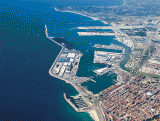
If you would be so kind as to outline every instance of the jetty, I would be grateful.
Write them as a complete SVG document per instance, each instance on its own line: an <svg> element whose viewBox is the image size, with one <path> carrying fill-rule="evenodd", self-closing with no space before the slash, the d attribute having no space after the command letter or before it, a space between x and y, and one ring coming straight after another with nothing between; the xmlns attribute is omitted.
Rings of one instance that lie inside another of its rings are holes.
<svg viewBox="0 0 160 121"><path fill-rule="evenodd" d="M92 79L90 80L96 83L96 81Z"/></svg>

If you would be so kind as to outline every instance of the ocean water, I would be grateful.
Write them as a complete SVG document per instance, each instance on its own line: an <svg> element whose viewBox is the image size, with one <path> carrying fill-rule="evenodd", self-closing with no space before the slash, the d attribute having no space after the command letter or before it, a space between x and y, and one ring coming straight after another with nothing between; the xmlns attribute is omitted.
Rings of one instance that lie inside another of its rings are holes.
<svg viewBox="0 0 160 121"><path fill-rule="evenodd" d="M84 54L83 55L80 61L79 68L77 74L77 76L82 77L88 77L96 75L93 71L98 69L106 67L106 65L101 64L93 63L94 57L94 51L101 51L118 52L123 52L119 50L99 49L91 47L94 46L96 44L101 44L108 45L112 43L123 47L126 49L126 54L128 51L128 53L130 52L130 48L117 41L114 40L114 36L79 36L77 33L77 32L82 31L87 31L85 30L69 29L65 29L65 31L61 31L59 34L65 38L68 42L73 43L75 49L78 50L82 50L80 51ZM111 77L114 75L108 76L108 74L106 74L100 77L92 78L97 82L95 83L91 81L82 84L82 86L87 86L87 88L95 94L96 94L105 89L113 85L116 82L113 82L113 78L115 81L116 77L117 76ZM121 66L124 70L124 65L127 61L129 59L129 55L126 55L125 59L121 62ZM100 25L105 25L99 21L97 21L97 24ZM57 34L51 33L53 36L57 36ZM90 23L89 26L91 26ZM100 31L102 30L97 30ZM72 12L71 14L73 14Z"/></svg>
<svg viewBox="0 0 160 121"><path fill-rule="evenodd" d="M95 77L92 79L96 81L96 83L92 81L87 82L82 84L82 86L83 86L87 87L89 91L91 91L95 94L97 94L102 91L116 83L112 81L112 79L116 80L117 78L118 77L114 74L107 73L103 75L98 77Z"/></svg>
<svg viewBox="0 0 160 121"><path fill-rule="evenodd" d="M63 13L57 12L50 8L54 4L48 3L42 3L45 1L37 2L36 0L31 2L26 0L27 1L0 1L0 29L1 51L1 83L0 87L1 93L1 111L0 120L5 121L9 120L14 121L20 120L25 121L31 120L34 121L76 121L92 121L91 117L86 113L76 113L67 103L63 98L63 93L66 93L68 95L76 95L77 91L70 85L65 83L65 82L50 76L49 75L48 71L55 59L59 52L61 48L54 43L49 40L45 37L45 30L44 25L46 24L49 30L49 35L59 37L63 36L67 41L71 42L75 45L74 48L83 51L84 57L93 58L89 57L89 53L93 53L91 46L95 44L100 42L108 44L112 42L113 37L105 38L107 37L79 37L75 34L77 30L69 30L78 26L85 26L92 20L86 17L70 13ZM93 75L92 70L105 65L88 65L92 63L90 58L86 64L88 67L85 66L88 69L84 69L84 64L80 64L80 68L77 74L86 76ZM104 25L99 21L93 21L91 25L97 23L96 25ZM92 45L86 46L90 40ZM82 69L87 70L85 71L89 74L83 73ZM74 22L78 23L75 25L70 25ZM92 42L95 38L97 40ZM82 63L84 61L82 58Z"/></svg>

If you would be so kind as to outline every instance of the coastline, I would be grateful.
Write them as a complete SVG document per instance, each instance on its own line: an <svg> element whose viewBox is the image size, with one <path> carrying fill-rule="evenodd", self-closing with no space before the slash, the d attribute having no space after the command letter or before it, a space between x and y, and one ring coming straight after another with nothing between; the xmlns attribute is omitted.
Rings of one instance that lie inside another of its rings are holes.
<svg viewBox="0 0 160 121"><path fill-rule="evenodd" d="M72 13L83 16L90 18L92 18L90 19L97 21L95 20L100 21L104 24L109 24L105 21L101 20L98 18L86 15L78 12L70 11L60 11L55 7L54 6L54 10L58 12L65 12Z"/></svg>
<svg viewBox="0 0 160 121"><path fill-rule="evenodd" d="M90 18L92 18L90 19L97 21L95 20L100 21L104 24L109 25L106 21L102 20L98 19L100 18L89 16L90 15L85 15L85 14L74 11L60 11L55 7L51 7L54 8L55 11L60 12L65 12L72 13L83 16ZM111 8L122 7L126 5L127 4L127 0L123 0L123 4L118 6L117 5L115 6L107 6L107 8Z"/></svg>

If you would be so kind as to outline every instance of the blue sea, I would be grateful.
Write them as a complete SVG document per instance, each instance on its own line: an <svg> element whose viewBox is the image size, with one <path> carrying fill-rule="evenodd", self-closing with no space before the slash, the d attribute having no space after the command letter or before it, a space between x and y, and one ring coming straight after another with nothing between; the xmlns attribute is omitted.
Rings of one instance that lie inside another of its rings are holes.
<svg viewBox="0 0 160 121"><path fill-rule="evenodd" d="M50 36L59 37L64 37L68 42L72 42L74 44L74 48L82 51L83 55L84 55L81 60L79 70L77 73L78 76L90 76L94 75L93 70L105 66L103 65L93 64L93 49L91 46L98 43L105 44L115 43L125 47L130 51L126 46L118 42L113 40L114 37L79 37L76 29L71 29L80 26L103 25L103 23L99 21L93 21L90 18L75 14L71 13L65 13L54 11L53 6L60 6L69 4L67 1L62 1L56 2L56 0L51 1L47 0L35 0L31 1L27 0L18 0L12 1L6 0L8 1L0 1L0 30L1 52L1 83L0 87L1 97L0 103L1 107L0 112L0 121L76 121L92 121L92 118L86 113L78 113L73 110L63 98L63 93L66 93L68 96L75 95L78 93L71 85L65 83L64 81L51 77L48 72L50 68L58 54L61 48L54 43L49 40L45 37L45 24L47 25ZM70 0L70 5L75 5L79 6L86 5L96 5L101 6L101 2L97 2L96 0L88 1L87 2L83 0L81 2ZM118 5L122 5L124 1L120 0L111 1L106 0L103 5L105 6ZM101 87L99 84L97 88L95 84L86 85L88 85L88 89L92 90L93 89L92 85L98 89L94 92L99 93ZM112 84L111 82L107 83L103 83L105 89ZM74 25L69 23L77 23ZM126 59L123 63L124 63L128 60ZM99 79L94 79L97 81Z"/></svg>

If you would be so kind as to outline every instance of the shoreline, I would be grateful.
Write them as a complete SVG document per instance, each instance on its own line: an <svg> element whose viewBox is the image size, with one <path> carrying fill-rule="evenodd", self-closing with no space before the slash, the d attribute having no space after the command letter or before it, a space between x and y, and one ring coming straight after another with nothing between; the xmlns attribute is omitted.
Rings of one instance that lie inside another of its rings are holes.
<svg viewBox="0 0 160 121"><path fill-rule="evenodd" d="M102 20L98 19L100 18L89 16L91 15L86 15L82 13L74 11L60 11L55 7L51 7L54 8L55 11L60 12L65 12L72 13L83 16L90 18L95 21L98 20L96 21L100 21L104 24L109 25L106 21ZM128 3L126 1L128 0L123 0L123 4L118 6L117 5L115 6L107 6L107 8L111 8L122 7L126 5Z"/></svg>
<svg viewBox="0 0 160 121"><path fill-rule="evenodd" d="M90 18L95 21L100 21L104 24L109 25L106 21L101 20L98 18L86 15L75 11L76 12L72 11L60 11L55 7L54 6L54 10L58 12L66 12L75 14L83 16Z"/></svg>

